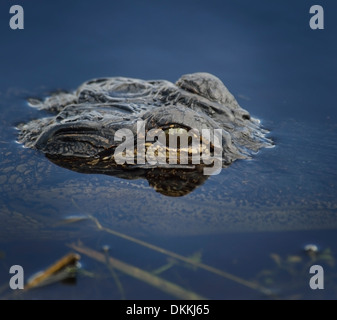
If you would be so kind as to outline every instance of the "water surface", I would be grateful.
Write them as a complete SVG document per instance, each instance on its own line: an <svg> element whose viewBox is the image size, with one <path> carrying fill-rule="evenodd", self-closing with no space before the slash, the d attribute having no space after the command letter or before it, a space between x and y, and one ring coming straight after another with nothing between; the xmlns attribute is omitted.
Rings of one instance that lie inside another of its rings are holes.
<svg viewBox="0 0 337 320"><path fill-rule="evenodd" d="M71 250L68 245L80 240L86 247L101 253L104 245L110 246L109 255L123 262L150 272L165 266L157 275L188 290L210 299L271 299L275 298L320 299L336 299L336 280L337 176L337 116L335 98L337 48L335 38L337 27L334 16L337 6L330 1L321 1L325 14L325 29L312 31L309 27L309 3L305 1L243 1L132 1L118 2L60 1L53 3L35 0L21 3L25 11L25 29L12 31L8 26L10 1L2 1L0 5L0 30L2 45L0 60L1 159L0 188L0 286L9 282L9 266L16 264L23 265L27 277L49 265ZM16 143L16 124L46 115L29 107L26 101L28 97L43 97L58 89L73 90L89 78L116 76L175 81L183 74L202 71L212 73L219 77L239 101L242 107L261 120L275 142L275 148L262 150L251 160L238 161L218 175L210 178L189 195L177 198L168 197L156 192L143 180L125 180L102 175L87 175L73 172L50 163L42 154L22 147ZM110 266L82 254L82 269L74 285L58 283L17 295L9 290L0 292L2 298L49 299L168 299L177 297L118 270L112 272ZM135 242L99 229L93 220L87 217L97 218L102 226L186 257L194 256L207 265L268 289L271 294L194 266L184 264ZM321 264L325 271L325 290L311 290L309 269L312 264ZM304 252L304 246L310 243L317 245L320 252L314 259ZM86 218L66 225L64 220L72 216Z"/></svg>

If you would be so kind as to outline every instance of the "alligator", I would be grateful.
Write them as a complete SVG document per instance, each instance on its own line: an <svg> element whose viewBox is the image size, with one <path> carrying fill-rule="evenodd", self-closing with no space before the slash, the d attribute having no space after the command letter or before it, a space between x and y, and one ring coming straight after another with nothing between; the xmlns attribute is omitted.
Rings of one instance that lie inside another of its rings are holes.
<svg viewBox="0 0 337 320"><path fill-rule="evenodd" d="M93 173L103 160L94 156L88 157L91 165L85 163L85 158L55 155L53 161L59 161L61 167L55 165L34 145L53 124L57 126L68 123L57 118L59 114L70 120L65 113L67 108L62 105L79 94L59 92L44 100L30 99L29 103L45 111L28 108L24 111L30 115L19 114L22 109L21 98L34 95L30 92L25 92L16 97L2 95L0 166L0 191L2 195L0 206L0 240L5 241L24 237L37 239L69 239L71 231L75 238L89 235L86 222L60 226L60 220L67 217L80 218L87 215L97 217L102 225L134 235L193 235L238 232L327 229L336 228L336 198L333 193L334 159L336 144L334 140L335 127L324 128L304 124L300 121L288 119L272 124L279 132L278 147L255 155L252 150L253 161L237 161L229 166L218 175L206 180L209 176L203 174L198 165L195 169L181 168L152 168L140 165L111 165L109 169L101 172L119 176L126 179L113 178L105 174L84 174L62 169L67 164L70 169L81 172ZM266 133L255 122L255 132L261 132L261 140ZM12 126L24 121L29 123L19 125L20 132L14 131ZM328 141L329 148L320 148L322 139ZM250 121L241 119L249 128L248 132L252 131ZM29 148L13 142L19 135L19 140ZM186 95L192 95L190 91L179 89ZM242 146L233 138L232 144ZM73 117L75 126L77 117L76 112ZM73 104L73 108L86 106ZM128 122L124 111L124 122ZM37 97L42 95L38 89ZM171 196L176 198L164 196L160 193ZM108 108L102 108L107 113Z"/></svg>
<svg viewBox="0 0 337 320"><path fill-rule="evenodd" d="M53 162L65 168L84 173L101 173L128 179L146 178L157 191L170 196L180 196L188 193L207 179L207 175L219 173L216 166L217 160L221 169L227 167L236 160L250 158L263 147L270 147L274 143L267 136L268 131L261 126L259 120L252 117L249 112L240 107L237 101L220 79L208 73L194 73L181 76L175 84L165 80L143 80L123 77L101 78L91 80L86 82L73 92L59 91L43 100L37 99L29 99L30 106L52 113L52 115L18 125L20 131L18 141L28 147L41 151ZM183 152L182 141L187 141L185 152L185 162L181 161ZM174 151L177 161L173 164L168 160ZM147 157L152 146L154 158ZM177 143L172 147L169 143L171 138ZM193 162L194 157L199 155L199 161ZM144 156L138 161L142 149ZM162 161L158 161L160 153L163 157ZM127 132L132 138L127 139ZM209 135L203 135L207 131Z"/></svg>

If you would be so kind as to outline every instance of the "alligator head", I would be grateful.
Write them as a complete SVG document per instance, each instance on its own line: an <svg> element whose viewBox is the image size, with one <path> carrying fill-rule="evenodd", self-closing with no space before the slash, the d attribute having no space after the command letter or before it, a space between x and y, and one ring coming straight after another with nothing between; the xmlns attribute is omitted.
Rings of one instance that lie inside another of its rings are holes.
<svg viewBox="0 0 337 320"><path fill-rule="evenodd" d="M51 112L52 116L34 120L20 126L19 142L28 147L42 151L51 160L57 164L75 171L89 173L101 173L129 179L139 177L146 178L157 191L167 195L178 196L186 194L205 181L208 175L217 173L237 159L246 159L263 147L268 147L273 144L266 136L267 131L261 128L260 122L239 106L235 98L218 78L208 73L195 73L182 76L175 84L164 80L147 81L136 79L118 77L92 80L85 83L72 93L58 92L42 101L30 98L31 106Z"/></svg>

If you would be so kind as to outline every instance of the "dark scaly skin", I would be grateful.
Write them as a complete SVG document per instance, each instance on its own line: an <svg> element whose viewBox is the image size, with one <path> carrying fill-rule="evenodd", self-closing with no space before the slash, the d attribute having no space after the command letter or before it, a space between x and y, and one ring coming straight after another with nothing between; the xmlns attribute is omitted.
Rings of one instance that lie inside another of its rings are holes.
<svg viewBox="0 0 337 320"><path fill-rule="evenodd" d="M40 109L52 112L53 116L34 120L20 126L19 142L28 147L43 151L51 161L59 165L75 171L87 173L100 173L127 178L144 177L163 194L178 196L186 194L205 181L207 177L201 176L202 171L199 165L185 169L183 174L168 168L161 168L140 164L123 166L117 165L112 156L120 142L114 140L116 131L123 128L130 129L135 137L137 133L137 120L145 121L145 131L155 128L165 129L172 127L190 129L195 127L200 133L202 129L222 129L222 156L223 168L238 159L246 159L263 147L271 146L272 142L265 137L266 131L260 127L259 121L251 117L247 111L241 108L233 96L218 78L208 73L195 73L182 76L175 84L163 80L149 81L127 78L115 78L97 79L86 82L73 93L56 93L42 102L33 100L31 104ZM170 176L175 180L180 180L187 188L179 188L177 184L173 191Z"/></svg>

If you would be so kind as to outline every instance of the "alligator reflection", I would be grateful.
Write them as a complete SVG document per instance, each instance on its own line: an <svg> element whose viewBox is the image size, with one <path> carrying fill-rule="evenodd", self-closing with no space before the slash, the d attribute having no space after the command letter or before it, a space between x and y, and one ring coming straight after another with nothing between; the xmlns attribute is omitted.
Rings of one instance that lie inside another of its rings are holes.
<svg viewBox="0 0 337 320"><path fill-rule="evenodd" d="M273 146L272 141L266 137L267 131L261 127L259 120L250 116L249 112L239 106L238 102L217 76L206 73L194 73L181 76L175 84L165 80L147 80L119 77L96 79L85 82L74 93L57 92L43 100L29 99L30 106L52 113L52 115L20 124L18 141L28 147L41 151L57 164L79 172L90 173L101 173L129 179L144 178L158 191L165 195L180 196L187 194L205 181L210 172L207 161L191 161L197 166L180 168L174 167L165 168L142 165L138 159L148 142L150 151L158 147L164 157L173 150L177 153L190 153L193 160L193 155L204 154L208 149L210 158L214 160L214 167L219 170L239 159L248 159L262 148ZM137 160L138 166L121 164L128 162L118 161L124 158L123 148L127 146L124 156L134 158L134 139L137 139ZM186 138L183 147L174 146L164 141L181 134ZM190 138L195 142L202 142L206 144L205 148L192 145L191 149L186 145ZM205 133L206 129L216 139ZM190 163L182 160L181 164ZM157 161L157 163L173 163Z"/></svg>
<svg viewBox="0 0 337 320"><path fill-rule="evenodd" d="M205 182L209 176L204 174L205 164L193 165L179 165L172 167L157 167L151 166L147 167L141 166L121 166L111 162L109 166L103 161L90 161L86 159L80 159L72 157L63 157L50 155L46 154L47 158L60 167L66 168L76 172L88 174L104 174L114 176L119 178L132 180L142 178L147 180L150 186L160 193L167 196L177 197L186 195Z"/></svg>

